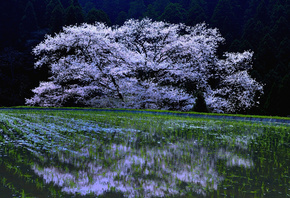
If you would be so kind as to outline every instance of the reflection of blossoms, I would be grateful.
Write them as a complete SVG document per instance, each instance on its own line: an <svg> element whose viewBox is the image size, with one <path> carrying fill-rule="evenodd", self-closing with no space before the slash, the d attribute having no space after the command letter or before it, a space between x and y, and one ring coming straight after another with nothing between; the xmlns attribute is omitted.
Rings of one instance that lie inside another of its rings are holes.
<svg viewBox="0 0 290 198"><path fill-rule="evenodd" d="M112 189L123 193L129 197L134 197L138 196L147 197L158 196L162 197L164 196L182 194L181 190L197 192L195 193L206 195L206 189L211 190L217 190L219 184L223 181L223 177L219 174L215 168L216 159L227 159L227 166L242 166L246 168L250 167L254 164L249 160L241 158L234 154L220 149L214 156L204 148L198 148L197 145L192 145L192 141L179 144L165 146L162 148L143 148L139 150L134 150L128 146L112 144L110 148L105 151L104 158L111 160L112 164L106 167L97 159L86 164L85 168L75 173L64 171L58 168L52 167L41 168L36 164L33 169L37 175L42 176L47 183L52 182L61 187L64 192L71 193L79 193L83 195L90 193L101 195ZM77 157L70 159L60 156L60 160L66 163L72 163L79 168L84 166L77 162ZM185 186L180 186L181 183L185 183Z"/></svg>
<svg viewBox="0 0 290 198"><path fill-rule="evenodd" d="M108 126L104 128L93 121L73 118L67 119L59 116L24 114L0 114L0 119L23 134L12 141L14 144L25 148L37 156L42 155L42 151L47 151L54 155L58 155L58 160L69 167L77 167L72 171L56 167L43 167L36 165L32 167L36 174L42 177L47 183L51 182L60 187L66 193L78 193L84 195L91 193L101 195L113 188L129 197L143 197L179 195L188 192L194 192L205 196L208 190L216 190L224 178L216 169L217 160L224 159L226 166L240 166L246 169L254 165L250 159L245 159L236 154L235 150L241 142L239 138L232 138L233 134L219 135L220 139L227 140L236 146L230 150L224 149L210 150L202 146L204 142L192 139L188 140L180 139L175 143L165 144L165 139L161 136L156 139L152 135L156 131L146 132L128 128L124 129ZM216 128L213 122L207 122L206 126L195 126L193 122L188 122L175 120L175 122L164 121L164 125L171 131L175 131L188 128L192 130L198 130L209 133ZM160 147L141 147L138 151L135 147L141 135L145 140L149 139L154 142ZM112 134L116 134L115 139L125 143L123 144L107 144L103 142L111 140ZM249 139L244 139L243 143L247 145ZM97 137L103 137L105 141L100 141ZM137 118L137 122L146 118ZM73 135L72 139L66 135ZM156 130L153 126L152 130Z"/></svg>
<svg viewBox="0 0 290 198"><path fill-rule="evenodd" d="M252 167L254 165L252 160L240 158L240 157L230 152L223 149L220 149L217 154L218 158L222 159L226 159L227 161L226 165L229 166L242 166L246 168Z"/></svg>

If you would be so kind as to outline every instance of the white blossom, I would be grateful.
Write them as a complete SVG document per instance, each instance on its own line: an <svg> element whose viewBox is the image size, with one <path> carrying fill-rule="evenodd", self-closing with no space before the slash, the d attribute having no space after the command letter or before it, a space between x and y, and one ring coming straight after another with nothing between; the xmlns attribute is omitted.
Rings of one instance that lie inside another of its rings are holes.
<svg viewBox="0 0 290 198"><path fill-rule="evenodd" d="M125 22L123 26L110 28L100 22L93 25L83 24L79 26L64 27L62 32L53 36L46 36L45 40L34 48L33 52L38 58L35 67L40 67L47 65L51 72L50 82L42 82L39 87L33 89L34 97L26 100L26 104L44 106L87 105L99 107L155 108L160 109L190 110L193 106L195 101L195 94L198 90L204 93L206 103L211 110L217 112L233 112L249 108L257 103L257 98L262 92L262 85L251 78L248 72L252 67L251 61L253 53L249 51L241 53L225 53L222 59L217 58L216 52L219 44L224 41L217 29L208 28L204 23L191 27L180 24L171 24L164 22L154 22L149 19L137 20L131 19Z"/></svg>

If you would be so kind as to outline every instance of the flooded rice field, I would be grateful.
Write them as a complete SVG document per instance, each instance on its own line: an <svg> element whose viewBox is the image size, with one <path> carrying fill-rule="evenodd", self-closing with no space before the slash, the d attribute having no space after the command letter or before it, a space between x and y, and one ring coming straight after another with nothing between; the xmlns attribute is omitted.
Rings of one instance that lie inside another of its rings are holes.
<svg viewBox="0 0 290 198"><path fill-rule="evenodd" d="M20 197L136 197L258 197L281 198L290 197L290 124L282 124L198 118L193 118L169 115L157 115L116 112L60 111L12 110L0 111L0 186L1 198Z"/></svg>

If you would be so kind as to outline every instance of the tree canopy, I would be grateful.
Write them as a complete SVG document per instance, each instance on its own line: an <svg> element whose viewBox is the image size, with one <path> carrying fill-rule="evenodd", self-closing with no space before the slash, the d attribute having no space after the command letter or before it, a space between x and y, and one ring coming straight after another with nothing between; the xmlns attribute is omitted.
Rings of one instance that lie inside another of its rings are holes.
<svg viewBox="0 0 290 198"><path fill-rule="evenodd" d="M224 40L217 29L208 28L205 24L199 24L193 27L177 24L172 24L164 22L154 22L150 19L136 20L131 19L125 22L123 26L112 28L100 23L93 25L84 24L80 26L73 26L65 27L62 32L53 36L47 36L44 41L35 47L33 51L39 58L35 65L37 67L48 66L52 74L48 82L43 82L33 90L35 96L25 102L30 105L51 106L67 106L83 105L103 107L149 108L154 109L191 110L195 102L195 96L197 92L203 92L207 106L214 112L235 112L249 108L256 104L256 99L262 92L262 85L258 83L247 73L252 68L251 61L253 53L249 51L241 53L225 53L223 58L218 58L216 52L219 44Z"/></svg>

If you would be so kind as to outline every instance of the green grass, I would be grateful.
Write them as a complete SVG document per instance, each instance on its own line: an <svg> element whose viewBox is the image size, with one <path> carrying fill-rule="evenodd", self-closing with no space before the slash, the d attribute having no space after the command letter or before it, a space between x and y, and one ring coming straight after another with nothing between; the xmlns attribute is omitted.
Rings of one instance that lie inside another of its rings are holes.
<svg viewBox="0 0 290 198"><path fill-rule="evenodd" d="M271 119L275 119L290 120L290 117L273 116L255 115L234 114L214 113L206 113L189 111L189 112L174 111L166 110L144 109L135 109L115 108L116 109L108 108L103 108L83 107L43 107L23 106L15 106L13 107L1 107L4 108L21 108L42 109L60 109L58 108L65 109L72 109L85 110L87 109L92 110L96 109L97 110L116 110L135 111L154 112L159 113L163 113L182 114L195 114L209 116L230 116L246 118L254 118Z"/></svg>
<svg viewBox="0 0 290 198"><path fill-rule="evenodd" d="M0 165L4 166L8 175L0 174L4 178L18 178L22 185L18 185L13 179L9 181L17 193L24 192L37 197L36 193L54 197L71 197L81 193L89 195L107 197L113 196L118 197L191 197L222 197L226 194L231 197L254 197L283 195L288 197L290 153L290 128L289 124L260 123L222 119L183 117L170 114L161 115L157 114L101 111L91 111L51 110L39 111L37 107L26 110L16 109L0 111L0 155L6 156L0 160ZM169 111L153 111L176 113ZM87 188L87 192L81 191Z"/></svg>

